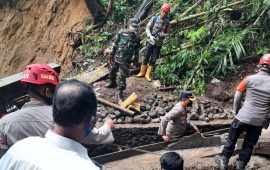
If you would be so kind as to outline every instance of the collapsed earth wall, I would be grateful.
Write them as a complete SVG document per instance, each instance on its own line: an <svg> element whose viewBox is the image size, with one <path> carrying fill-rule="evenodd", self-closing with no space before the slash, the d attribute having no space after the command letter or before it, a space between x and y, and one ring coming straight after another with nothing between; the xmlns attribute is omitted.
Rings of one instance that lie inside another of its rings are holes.
<svg viewBox="0 0 270 170"><path fill-rule="evenodd" d="M64 70L68 68L71 62L74 58L74 55L72 58L72 50L65 40L66 35L71 29L73 25L82 21L89 17L89 11L84 0L14 0L13 5L0 7L0 73L0 77L8 76L18 72L21 72L26 65L30 63L57 63L62 65Z"/></svg>

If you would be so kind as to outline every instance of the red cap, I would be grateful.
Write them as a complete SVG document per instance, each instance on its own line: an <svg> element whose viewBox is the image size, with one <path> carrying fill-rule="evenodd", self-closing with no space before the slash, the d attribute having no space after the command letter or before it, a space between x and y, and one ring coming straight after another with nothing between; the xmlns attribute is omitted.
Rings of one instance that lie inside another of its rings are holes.
<svg viewBox="0 0 270 170"><path fill-rule="evenodd" d="M21 80L21 82L22 84L29 83L40 85L45 84L52 84L56 86L59 84L58 76L57 72L48 65L46 64L31 64L26 66L24 71L23 72L23 76Z"/></svg>

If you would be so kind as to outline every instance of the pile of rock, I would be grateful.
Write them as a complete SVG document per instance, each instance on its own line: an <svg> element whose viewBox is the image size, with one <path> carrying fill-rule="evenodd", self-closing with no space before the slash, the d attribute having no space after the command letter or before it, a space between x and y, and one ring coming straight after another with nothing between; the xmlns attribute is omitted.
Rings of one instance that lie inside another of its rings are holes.
<svg viewBox="0 0 270 170"><path fill-rule="evenodd" d="M111 118L115 123L119 124L142 123L140 124L151 123L159 123L161 119L166 113L170 111L177 102L178 97L170 96L164 96L153 94L151 97L141 102L141 112L136 114L132 116L128 115L125 113L118 110L113 109L113 108L101 105L98 105L98 121L102 122L106 120L107 117ZM208 122L212 120L219 119L226 119L230 118L232 114L229 109L225 109L207 100L197 100L192 107L188 108L188 118L191 120L199 120Z"/></svg>

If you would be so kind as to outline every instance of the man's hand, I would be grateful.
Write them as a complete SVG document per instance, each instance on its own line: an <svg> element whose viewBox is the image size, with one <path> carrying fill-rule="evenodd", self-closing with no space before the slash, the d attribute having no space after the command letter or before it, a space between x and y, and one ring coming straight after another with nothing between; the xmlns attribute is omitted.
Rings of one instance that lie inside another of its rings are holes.
<svg viewBox="0 0 270 170"><path fill-rule="evenodd" d="M149 37L151 44L155 44L157 39L153 36L152 35Z"/></svg>
<svg viewBox="0 0 270 170"><path fill-rule="evenodd" d="M171 139L171 137L169 136L164 135L164 136L161 137L165 140L163 141L170 141Z"/></svg>
<svg viewBox="0 0 270 170"><path fill-rule="evenodd" d="M109 119L105 121L104 124L108 125L111 129L114 129L115 127L115 125L112 119Z"/></svg>
<svg viewBox="0 0 270 170"><path fill-rule="evenodd" d="M200 130L195 126L194 128L195 132L200 133Z"/></svg>

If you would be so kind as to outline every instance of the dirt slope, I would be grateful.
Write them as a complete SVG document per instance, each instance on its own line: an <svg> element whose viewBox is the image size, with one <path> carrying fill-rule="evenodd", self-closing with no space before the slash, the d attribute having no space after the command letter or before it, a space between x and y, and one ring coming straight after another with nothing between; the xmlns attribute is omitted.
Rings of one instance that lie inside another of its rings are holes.
<svg viewBox="0 0 270 170"><path fill-rule="evenodd" d="M64 42L66 33L70 30L73 25L83 20L90 15L84 0L37 0L33 1L25 0L16 0L13 7L5 7L0 10L0 77L3 77L22 71L23 67L29 63L45 62L48 63L55 62L64 65L63 69L67 69L72 59L71 52L71 48Z"/></svg>

